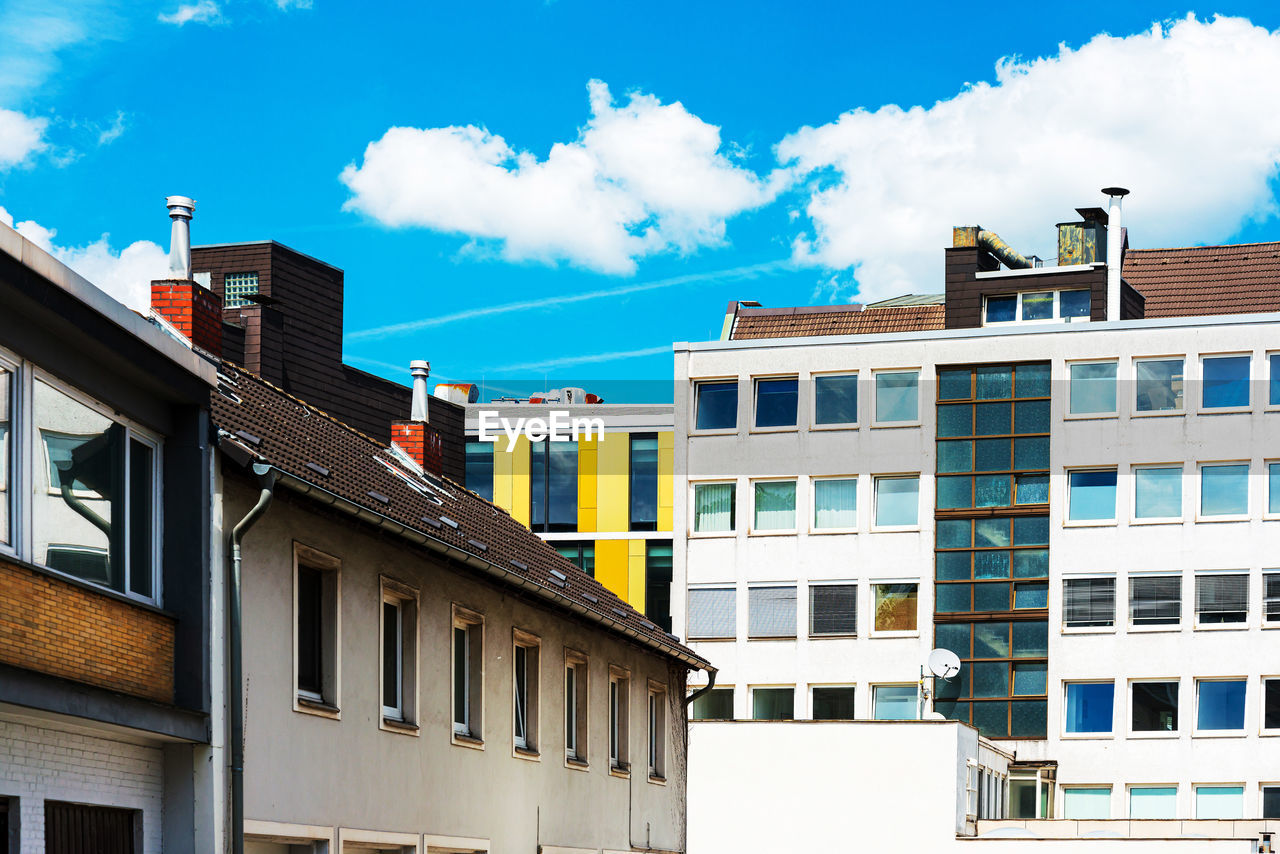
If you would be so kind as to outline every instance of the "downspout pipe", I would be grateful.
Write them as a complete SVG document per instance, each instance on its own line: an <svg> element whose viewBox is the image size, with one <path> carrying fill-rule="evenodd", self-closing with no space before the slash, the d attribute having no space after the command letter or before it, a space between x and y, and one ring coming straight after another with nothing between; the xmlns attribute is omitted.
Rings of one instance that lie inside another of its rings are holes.
<svg viewBox="0 0 1280 854"><path fill-rule="evenodd" d="M714 668L708 669L708 684L702 688L687 696L684 700L686 708L690 707L696 699L707 693L715 687L718 670Z"/></svg>
<svg viewBox="0 0 1280 854"><path fill-rule="evenodd" d="M244 767L242 645L241 571L242 561L241 542L250 529L266 512L272 502L277 474L269 464L255 461L252 465L252 471L258 481L260 492L257 502L234 527L231 534L231 554L229 650L228 670L230 719L231 833L231 854L244 854Z"/></svg>

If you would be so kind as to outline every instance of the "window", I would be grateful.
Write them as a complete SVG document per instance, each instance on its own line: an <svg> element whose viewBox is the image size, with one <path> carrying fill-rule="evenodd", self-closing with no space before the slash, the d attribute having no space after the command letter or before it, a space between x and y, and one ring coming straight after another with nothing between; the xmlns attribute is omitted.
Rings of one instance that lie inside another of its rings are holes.
<svg viewBox="0 0 1280 854"><path fill-rule="evenodd" d="M915 720L917 716L917 685L873 685L873 719L878 720Z"/></svg>
<svg viewBox="0 0 1280 854"><path fill-rule="evenodd" d="M690 639L733 639L736 635L736 590L732 587L717 587L713 588L692 588L688 591L689 625L688 635Z"/></svg>
<svg viewBox="0 0 1280 854"><path fill-rule="evenodd" d="M1129 600L1130 620L1131 626L1156 626L1179 625L1181 615L1181 577L1176 575L1164 576L1139 575L1130 577L1129 584Z"/></svg>
<svg viewBox="0 0 1280 854"><path fill-rule="evenodd" d="M0 362L0 544L13 545L13 537L11 532L12 492L9 486L10 472L13 468L12 457L12 444L10 438L14 406L14 393L13 372L5 367L5 363Z"/></svg>
<svg viewBox="0 0 1280 854"><path fill-rule="evenodd" d="M1134 467L1134 516L1138 519L1182 519L1182 476L1183 470L1181 466Z"/></svg>
<svg viewBox="0 0 1280 854"><path fill-rule="evenodd" d="M1087 320L1090 316L1091 296L1088 289L1072 289L1074 290L1025 292L1011 295L991 296L985 298L984 325L990 325L1019 322L1047 322L1057 320L1080 318Z"/></svg>
<svg viewBox="0 0 1280 854"><path fill-rule="evenodd" d="M539 638L518 629L513 629L513 726L514 746L517 752L537 753L538 744L539 676Z"/></svg>
<svg viewBox="0 0 1280 854"><path fill-rule="evenodd" d="M465 448L465 484L467 488L489 501L493 500L494 463L495 443L484 442L467 442Z"/></svg>
<svg viewBox="0 0 1280 854"><path fill-rule="evenodd" d="M1114 682L1076 682L1065 684L1066 702L1065 731L1069 734L1088 734L1111 733L1113 724Z"/></svg>
<svg viewBox="0 0 1280 854"><path fill-rule="evenodd" d="M340 648L340 564L337 559L296 543L294 549L294 566L295 656L294 660L295 690L294 710L337 717L339 704L339 681L338 652Z"/></svg>
<svg viewBox="0 0 1280 854"><path fill-rule="evenodd" d="M671 587L673 575L673 553L671 540L663 541L650 540L645 543L645 615L668 634L672 631L671 602Z"/></svg>
<svg viewBox="0 0 1280 854"><path fill-rule="evenodd" d="M1269 624L1280 623L1280 572L1270 571L1263 574L1264 599L1264 622Z"/></svg>
<svg viewBox="0 0 1280 854"><path fill-rule="evenodd" d="M1248 514L1248 477L1249 465L1241 464L1202 465L1200 469L1201 481L1201 497L1200 516L1205 517L1230 516L1244 516Z"/></svg>
<svg viewBox="0 0 1280 854"><path fill-rule="evenodd" d="M32 469L33 502L29 512L32 526L31 561L133 597L155 601L158 545L159 442L106 415L95 403L37 377L33 383L32 416L35 436L41 437Z"/></svg>
<svg viewBox="0 0 1280 854"><path fill-rule="evenodd" d="M1131 728L1133 732L1174 732L1178 730L1178 705L1179 685L1177 681L1132 682L1131 691L1132 695Z"/></svg>
<svg viewBox="0 0 1280 854"><path fill-rule="evenodd" d="M1280 786L1262 786L1262 818L1267 819L1275 819L1280 818Z"/></svg>
<svg viewBox="0 0 1280 854"><path fill-rule="evenodd" d="M1202 409L1224 408L1246 408L1250 405L1249 378L1251 357L1247 355L1240 356L1225 356L1203 357L1202 362Z"/></svg>
<svg viewBox="0 0 1280 854"><path fill-rule="evenodd" d="M1115 469L1108 470L1086 470L1069 472L1069 520L1074 521L1099 521L1115 519L1117 473Z"/></svg>
<svg viewBox="0 0 1280 854"><path fill-rule="evenodd" d="M812 480L813 490L814 515L813 526L815 530L852 530L857 528L857 478L825 478Z"/></svg>
<svg viewBox="0 0 1280 854"><path fill-rule="evenodd" d="M257 272L239 272L235 273L225 273L223 281L223 308L237 308L253 303L248 297L258 294L259 283Z"/></svg>
<svg viewBox="0 0 1280 854"><path fill-rule="evenodd" d="M809 632L811 637L836 636L856 636L857 585L852 583L845 584L812 584L809 588L810 595L809 612Z"/></svg>
<svg viewBox="0 0 1280 854"><path fill-rule="evenodd" d="M917 628L917 584L912 583L873 584L874 598L874 620L873 627L875 632L914 632Z"/></svg>
<svg viewBox="0 0 1280 854"><path fill-rule="evenodd" d="M793 378L757 379L755 383L755 428L793 427L797 424L798 379Z"/></svg>
<svg viewBox="0 0 1280 854"><path fill-rule="evenodd" d="M1117 365L1115 361L1075 363L1069 365L1069 410L1071 414L1111 414L1117 411L1116 385Z"/></svg>
<svg viewBox="0 0 1280 854"><path fill-rule="evenodd" d="M796 637L797 590L795 586L754 586L749 588L749 638L792 638Z"/></svg>
<svg viewBox="0 0 1280 854"><path fill-rule="evenodd" d="M1113 627L1115 618L1115 578L1070 578L1064 580L1064 599L1063 610L1064 626L1071 628L1090 628Z"/></svg>
<svg viewBox="0 0 1280 854"><path fill-rule="evenodd" d="M1263 728L1269 730L1280 729L1280 679L1263 679Z"/></svg>
<svg viewBox="0 0 1280 854"><path fill-rule="evenodd" d="M1268 464L1268 513L1272 515L1280 515L1280 463L1273 462ZM2 439L0 439L0 444L2 444Z"/></svg>
<svg viewBox="0 0 1280 854"><path fill-rule="evenodd" d="M1280 353L1275 353L1268 356L1270 369L1269 384L1269 405L1274 406L1280 405Z"/></svg>
<svg viewBox="0 0 1280 854"><path fill-rule="evenodd" d="M731 686L723 688L715 688L705 692L696 698L691 705L690 712L691 720L732 720L734 716L733 706L734 696L734 690Z"/></svg>
<svg viewBox="0 0 1280 854"><path fill-rule="evenodd" d="M695 384L696 407L695 430L731 430L736 428L738 393L738 385L736 380L729 381L699 382Z"/></svg>
<svg viewBox="0 0 1280 854"><path fill-rule="evenodd" d="M1248 611L1248 587L1249 577L1247 573L1196 574L1196 609L1197 623L1202 625L1245 623Z"/></svg>
<svg viewBox="0 0 1280 854"><path fill-rule="evenodd" d="M1242 679L1236 680L1212 680L1205 679L1197 681L1197 715L1196 730L1202 731L1243 730L1246 694L1246 681Z"/></svg>
<svg viewBox="0 0 1280 854"><path fill-rule="evenodd" d="M647 759L648 773L651 780L660 781L665 779L666 761L666 736L667 692L651 683L648 694L648 726Z"/></svg>
<svg viewBox="0 0 1280 854"><path fill-rule="evenodd" d="M453 609L452 628L452 688L453 730L455 743L473 746L482 744L483 658L483 618L478 614L455 605Z"/></svg>
<svg viewBox="0 0 1280 854"><path fill-rule="evenodd" d="M1047 725L1047 667L1048 625L1046 620L993 620L980 622L938 623L935 628L935 645L955 652L963 661L959 678L936 685L935 709L949 719L969 723L989 738L1045 738Z"/></svg>
<svg viewBox="0 0 1280 854"><path fill-rule="evenodd" d="M767 482L759 481L754 482L754 531L795 530L796 481Z"/></svg>
<svg viewBox="0 0 1280 854"><path fill-rule="evenodd" d="M576 442L558 442L542 441L530 443L530 527L536 532L561 532L578 530L578 447Z"/></svg>
<svg viewBox="0 0 1280 854"><path fill-rule="evenodd" d="M587 574L593 577L595 572L594 561L595 540L585 541L561 541L553 542L552 545L559 554Z"/></svg>
<svg viewBox="0 0 1280 854"><path fill-rule="evenodd" d="M589 679L588 658L581 653L565 648L565 737L566 759L570 764L584 765L588 762Z"/></svg>
<svg viewBox="0 0 1280 854"><path fill-rule="evenodd" d="M658 461L658 438L656 434L630 434L629 483L630 531L656 531L657 527Z"/></svg>
<svg viewBox="0 0 1280 854"><path fill-rule="evenodd" d="M855 716L855 687L812 687L812 720L853 720Z"/></svg>
<svg viewBox="0 0 1280 854"><path fill-rule="evenodd" d="M1184 385L1183 361L1180 357L1171 359L1152 359L1135 361L1135 382L1136 392L1135 407L1137 412L1173 412L1182 410Z"/></svg>
<svg viewBox="0 0 1280 854"><path fill-rule="evenodd" d="M1243 786L1221 786L1201 785L1195 787L1196 819L1200 820L1211 819L1241 819L1243 815Z"/></svg>
<svg viewBox="0 0 1280 854"><path fill-rule="evenodd" d="M752 716L754 720L765 720L778 721L794 719L794 687L778 687L776 688L753 688L751 692L752 696Z"/></svg>
<svg viewBox="0 0 1280 854"><path fill-rule="evenodd" d="M381 645L382 721L412 725L416 722L418 637L417 618L417 590L383 576L382 581Z"/></svg>
<svg viewBox="0 0 1280 854"><path fill-rule="evenodd" d="M722 483L694 484L694 531L698 533L730 532L735 529L735 483Z"/></svg>
<svg viewBox="0 0 1280 854"><path fill-rule="evenodd" d="M1068 819L1110 819L1111 787L1067 787L1063 786L1063 818Z"/></svg>
<svg viewBox="0 0 1280 854"><path fill-rule="evenodd" d="M879 476L874 479L875 519L875 527L913 527L918 525L919 485L919 476Z"/></svg>
<svg viewBox="0 0 1280 854"><path fill-rule="evenodd" d="M855 425L858 419L857 373L838 375L818 375L813 378L814 398L814 424L823 426L846 425Z"/></svg>
<svg viewBox="0 0 1280 854"><path fill-rule="evenodd" d="M879 424L908 423L919 422L919 412L918 371L881 371L875 373L876 400L875 405L875 422Z"/></svg>
<svg viewBox="0 0 1280 854"><path fill-rule="evenodd" d="M1176 815L1176 806L1177 786L1134 786L1129 789L1130 804L1129 815L1130 819L1174 819Z"/></svg>
<svg viewBox="0 0 1280 854"><path fill-rule="evenodd" d="M621 772L629 772L628 749L628 711L630 678L629 671L611 665L610 672L609 695L609 737L610 765L613 770Z"/></svg>

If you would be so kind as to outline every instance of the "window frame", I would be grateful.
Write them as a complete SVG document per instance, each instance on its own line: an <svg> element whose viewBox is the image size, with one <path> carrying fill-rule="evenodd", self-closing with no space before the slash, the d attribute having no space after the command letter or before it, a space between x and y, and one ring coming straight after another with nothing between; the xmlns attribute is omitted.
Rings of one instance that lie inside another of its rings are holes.
<svg viewBox="0 0 1280 854"><path fill-rule="evenodd" d="M1228 630L1247 630L1251 625L1252 597L1249 592L1252 585L1251 573L1246 569L1225 569L1223 570L1201 570L1193 572L1194 590L1193 617L1193 627L1197 630L1215 631ZM1203 578L1223 576L1243 577L1245 581L1245 607L1243 619L1236 621L1202 622L1200 604L1200 583Z"/></svg>
<svg viewBox="0 0 1280 854"><path fill-rule="evenodd" d="M923 373L922 366L909 367L873 369L871 382L872 390L872 418L870 426L874 429L886 429L920 427L922 423L924 402L921 398L921 377ZM916 412L914 420L886 421L881 419L879 400L879 376L893 374L913 374L915 378L916 406Z"/></svg>
<svg viewBox="0 0 1280 854"><path fill-rule="evenodd" d="M1067 392L1063 416L1063 420L1084 420L1113 419L1119 417L1120 402L1119 357L1095 359L1071 360L1065 362L1067 380ZM1114 407L1111 411L1088 412L1077 413L1072 410L1072 384L1073 380L1072 371L1075 366L1110 365L1115 366L1115 375L1112 380L1113 386Z"/></svg>
<svg viewBox="0 0 1280 854"><path fill-rule="evenodd" d="M647 716L646 763L648 782L658 785L665 785L667 781L666 773L668 765L667 761L668 741L667 735L668 705L668 692L666 686L652 679L648 679L647 704Z"/></svg>
<svg viewBox="0 0 1280 854"><path fill-rule="evenodd" d="M1249 694L1248 685L1251 680L1245 676L1215 676L1211 677L1195 677L1195 716L1191 732L1193 738L1244 738L1248 733L1247 729ZM1241 701L1241 726L1237 729L1205 729L1200 726L1200 720L1202 704L1201 686L1206 683L1238 683L1245 693Z"/></svg>
<svg viewBox="0 0 1280 854"><path fill-rule="evenodd" d="M292 550L292 708L294 712L341 720L342 624L341 559L295 541ZM323 622L321 628L322 660L321 673L321 690L318 694L299 688L299 569L304 566L324 574L324 587L322 591L322 618L333 624L327 628Z"/></svg>
<svg viewBox="0 0 1280 854"><path fill-rule="evenodd" d="M862 393L859 370L845 370L843 371L832 371L810 372L809 377L809 385L812 389L811 399L808 406L809 414L808 430L817 431L848 430L859 429L862 418ZM816 381L820 378L838 378L840 377L852 377L855 385L855 406L857 418L851 422L843 422L821 423L817 421L817 412L818 398Z"/></svg>
<svg viewBox="0 0 1280 854"><path fill-rule="evenodd" d="M688 537L695 538L736 537L738 520L737 505L738 483L737 479L721 479L714 479L689 481L688 499L690 508L688 526ZM706 531L698 530L697 498L698 488L712 485L729 485L731 489L730 528L723 530L710 530Z"/></svg>
<svg viewBox="0 0 1280 854"><path fill-rule="evenodd" d="M1130 400L1130 417L1137 418L1164 417L1185 416L1188 410L1187 389L1187 353L1163 355L1132 357L1130 361L1131 378L1134 388L1134 392ZM1182 382L1183 386L1180 401L1181 405L1175 408L1147 410L1138 409L1137 371L1139 363L1176 361L1182 362Z"/></svg>
<svg viewBox="0 0 1280 854"><path fill-rule="evenodd" d="M853 579L841 580L831 579L809 580L805 585L808 592L807 627L807 637L811 640L820 640L848 638L858 638L858 622L860 614L859 600L861 587L857 581ZM852 587L854 598L854 626L852 632L816 633L813 627L813 622L815 611L813 604L814 598L813 590L824 587Z"/></svg>
<svg viewBox="0 0 1280 854"><path fill-rule="evenodd" d="M1059 803L1062 809L1062 816L1063 820L1084 821L1110 820L1113 814L1114 791L1113 784L1060 783ZM1076 818L1067 816L1066 812L1068 791L1079 791L1077 790L1102 791L1107 792L1107 815L1100 818Z"/></svg>
<svg viewBox="0 0 1280 854"><path fill-rule="evenodd" d="M566 740L565 747L565 767L584 771L589 769L590 749L590 659L586 654L566 646L564 650L565 697L564 720ZM570 696L567 681L570 669L574 674L572 717L569 702ZM575 743L571 746L568 742L569 725L572 721Z"/></svg>
<svg viewBox="0 0 1280 854"><path fill-rule="evenodd" d="M1259 601L1261 626L1264 630L1271 629L1280 629L1280 599L1277 600L1277 615L1275 619L1271 619L1269 615L1267 591L1268 578L1273 577L1280 579L1280 570L1274 567L1263 567L1261 574L1262 589ZM1280 580L1276 582L1280 586Z"/></svg>
<svg viewBox="0 0 1280 854"><path fill-rule="evenodd" d="M729 691L729 706L730 716L726 718L702 718L694 716L694 710L697 700L689 703L689 722L704 721L735 720L736 685L716 685L702 696L708 696L717 692ZM705 685L697 686L691 685L688 696L691 697L708 686Z"/></svg>
<svg viewBox="0 0 1280 854"><path fill-rule="evenodd" d="M795 477L787 478L764 477L749 479L748 484L751 497L751 513L748 529L748 536L780 536L795 535L798 531L799 506L800 502L799 478ZM789 527L779 528L761 528L757 527L758 508L756 486L768 484L790 484L792 488L792 523Z"/></svg>
<svg viewBox="0 0 1280 854"><path fill-rule="evenodd" d="M1140 790L1173 789L1173 816L1162 820L1173 820L1177 818L1179 802L1180 788L1179 783L1158 783L1144 782L1142 783L1130 783L1126 785L1126 815L1129 820L1144 820L1132 818L1133 804L1132 793L1135 789Z"/></svg>
<svg viewBox="0 0 1280 854"><path fill-rule="evenodd" d="M541 741L540 737L541 637L513 625L511 646L512 658L512 733L513 739L512 756L534 761L540 760ZM523 650L525 663L524 682L525 688L523 713L524 731L521 736L518 726L521 720L517 715L520 703L519 683L516 670L520 657L517 650Z"/></svg>
<svg viewBox="0 0 1280 854"><path fill-rule="evenodd" d="M1259 735L1263 737L1273 737L1280 736L1280 726L1270 727L1266 726L1266 713L1267 687L1269 683L1274 682L1280 684L1280 672L1272 675L1265 674L1259 677L1258 713L1259 711L1258 728Z"/></svg>
<svg viewBox="0 0 1280 854"><path fill-rule="evenodd" d="M738 620L738 591L736 582L722 582L718 583L688 584L686 595L686 636L688 640L701 642L710 641L736 641L738 632L737 626ZM734 613L733 617L734 629L733 635L718 636L714 635L704 636L694 636L690 623L693 609L688 605L694 591L730 591L733 604Z"/></svg>
<svg viewBox="0 0 1280 854"><path fill-rule="evenodd" d="M1181 738L1185 731L1184 694L1181 690L1181 678L1177 676L1169 677L1148 677L1128 679L1126 687L1127 695L1125 707L1126 711L1126 737L1136 739L1174 739ZM1132 726L1135 706L1134 697L1134 686L1140 684L1177 684L1177 727L1171 730L1137 730Z"/></svg>
<svg viewBox="0 0 1280 854"><path fill-rule="evenodd" d="M1074 316L1065 319L1061 314L1060 297L1063 292L1083 292L1090 295L1090 312L1092 312L1092 295L1089 287L1067 287L1055 289L1042 288L1006 293L983 294L981 311L982 327L1002 327L1015 325L1037 325L1090 322L1091 314L1080 317ZM1030 294L1043 294L1048 293L1053 294L1052 307L1053 314L1050 318L1023 319L1023 296ZM989 300L995 298L1008 298L1013 296L1016 300L1015 320L1005 321L989 321L987 317Z"/></svg>
<svg viewBox="0 0 1280 854"><path fill-rule="evenodd" d="M1186 589L1184 573L1180 570L1176 571L1153 571L1131 572L1127 574L1125 587L1126 603L1126 631L1131 633L1169 631L1181 631L1186 625ZM1178 617L1177 623L1151 623L1135 624L1133 610L1135 598L1133 594L1133 581L1137 579L1151 579L1154 578L1177 578L1179 590Z"/></svg>
<svg viewBox="0 0 1280 854"><path fill-rule="evenodd" d="M1280 507L1280 485L1273 487L1272 476L1272 467L1278 468L1277 481L1280 481L1280 459L1271 458L1263 460L1263 479L1265 483L1262 505L1262 519L1267 520L1280 520L1280 509L1272 511L1271 506L1274 498L1278 507Z"/></svg>
<svg viewBox="0 0 1280 854"><path fill-rule="evenodd" d="M453 602L450 626L450 698L451 740L454 745L483 750L485 743L483 735L484 717L484 656L485 652L484 635L485 622L483 614ZM466 659L464 711L468 721L464 726L456 720L458 681L456 668L457 660L457 630L464 630L467 643Z"/></svg>
<svg viewBox="0 0 1280 854"><path fill-rule="evenodd" d="M628 532L649 532L658 530L660 521L659 498L662 478L661 469L662 448L658 433L637 431L628 433L628 469L627 473L628 503ZM651 523L646 520L637 521L633 516L637 495L635 469L636 440L650 441L654 442L654 482L653 497L654 519Z"/></svg>
<svg viewBox="0 0 1280 854"><path fill-rule="evenodd" d="M1117 632L1121 588L1120 577L1115 573L1087 573L1075 574L1063 574L1061 620L1061 631L1065 634L1113 634ZM1113 583L1112 590L1112 620L1110 626L1070 625L1067 620L1066 599L1067 584L1072 581L1097 581L1110 579Z"/></svg>
<svg viewBox="0 0 1280 854"><path fill-rule="evenodd" d="M609 667L608 718L609 769L611 775L629 779L631 768L629 753L630 723L630 691L631 669L611 663Z"/></svg>
<svg viewBox="0 0 1280 854"><path fill-rule="evenodd" d="M751 380L752 395L751 400L751 421L748 433L775 433L796 432L801 429L801 396L800 391L801 385L799 375L795 373L752 375ZM762 382L794 380L796 384L796 403L793 423L788 425L760 426L757 422L759 417L760 389Z"/></svg>
<svg viewBox="0 0 1280 854"><path fill-rule="evenodd" d="M918 472L905 472L903 473L885 473L872 475L872 489L871 532L916 532L921 530L921 486L922 474ZM883 480L915 480L917 485L916 492L916 517L914 523L903 525L882 525L878 523L878 511L880 506L878 485Z"/></svg>
<svg viewBox="0 0 1280 854"><path fill-rule="evenodd" d="M1263 411L1280 411L1280 397L1272 401L1272 391L1273 387L1280 391L1280 350L1269 350L1264 353L1264 360L1266 367L1266 391L1263 402Z"/></svg>
<svg viewBox="0 0 1280 854"><path fill-rule="evenodd" d="M739 376L730 376L716 377L705 377L691 378L692 388L689 431L689 436L728 435L738 434L741 411L741 384ZM701 391L703 385L732 383L735 387L734 424L730 427L720 427L699 429L697 425Z"/></svg>
<svg viewBox="0 0 1280 854"><path fill-rule="evenodd" d="M918 683L908 682L877 682L870 685L871 702L870 709L871 713L870 720L885 721L921 720L920 701L920 688ZM911 718L878 718L876 711L876 696L881 688L912 688L915 692L915 712Z"/></svg>
<svg viewBox="0 0 1280 854"><path fill-rule="evenodd" d="M1151 463L1131 464L1129 474L1129 482L1131 486L1129 498L1129 525L1140 525L1183 524L1186 520L1186 464L1179 460L1166 463ZM1150 470L1169 470L1177 468L1179 472L1179 497L1180 513L1176 516L1139 516L1137 512L1138 492L1138 472Z"/></svg>
<svg viewBox="0 0 1280 854"><path fill-rule="evenodd" d="M799 616L799 593L800 585L796 582L756 582L748 584L748 629L747 640L752 641L766 640L771 641L794 641L798 639ZM758 590L790 590L794 592L796 605L790 634L755 634L752 630L752 616L754 610L752 606L752 593Z"/></svg>
<svg viewBox="0 0 1280 854"><path fill-rule="evenodd" d="M1199 793L1201 789L1240 789L1240 816L1233 819L1221 819L1238 821L1244 819L1244 799L1246 784L1242 782L1230 781L1226 782L1216 782L1192 783L1192 803L1194 808L1195 820L1216 820L1214 819L1201 819L1199 807Z"/></svg>
<svg viewBox="0 0 1280 854"><path fill-rule="evenodd" d="M579 483L581 468L582 441L578 440L554 441L549 436L541 441L528 441L529 467L528 477L529 487L529 528L540 535L556 533L579 533L581 529L581 499ZM552 522L552 462L555 450L572 446L574 496L572 504L573 524L569 527L564 527L565 523ZM535 480L533 469L533 459L536 447L541 449L542 460L541 485L543 518L541 522L534 522Z"/></svg>
<svg viewBox="0 0 1280 854"><path fill-rule="evenodd" d="M751 714L749 720L756 721L796 721L796 705L795 701L796 689L796 684L770 683L748 685L748 698ZM790 691L792 704L791 716L780 718L757 718L755 712L755 700L757 691Z"/></svg>
<svg viewBox="0 0 1280 854"><path fill-rule="evenodd" d="M1069 528L1092 527L1113 527L1119 524L1120 484L1118 466L1083 466L1066 468L1066 489L1065 516L1062 525ZM1101 473L1106 472L1113 474L1116 482L1113 487L1112 512L1110 517L1102 518L1076 519L1072 518L1074 501L1073 496L1073 479L1076 474Z"/></svg>
<svg viewBox="0 0 1280 854"><path fill-rule="evenodd" d="M1221 414L1246 413L1252 411L1253 397L1253 351L1244 352L1220 352L1199 354L1197 364L1199 372L1200 395L1196 403L1196 414L1212 415ZM1205 402L1206 385L1205 378L1205 362L1221 359L1232 359L1243 358L1247 360L1247 364L1244 385L1249 400L1243 405L1221 406L1208 406Z"/></svg>
<svg viewBox="0 0 1280 854"><path fill-rule="evenodd" d="M807 533L814 535L849 534L858 534L861 528L861 521L862 501L859 493L860 481L858 474L848 474L846 475L830 475L810 476L808 493L809 497L809 521ZM818 527L817 522L817 503L816 496L818 483L831 481L854 481L854 525L850 527Z"/></svg>
<svg viewBox="0 0 1280 854"><path fill-rule="evenodd" d="M1065 679L1061 681L1062 689L1061 711L1062 719L1060 738L1066 740L1113 740L1116 736L1116 718L1117 706L1115 693L1116 679ZM1107 731L1084 731L1074 732L1069 729L1069 701L1070 687L1076 685L1107 685L1111 687L1112 695L1112 704L1110 726Z"/></svg>
<svg viewBox="0 0 1280 854"><path fill-rule="evenodd" d="M1252 460L1212 460L1197 462L1197 499L1195 513L1195 523L1241 522L1250 520L1253 508L1253 502L1251 484ZM1241 514L1206 515L1203 511L1204 507L1204 468L1238 467L1242 466L1246 469L1244 492L1246 501L1245 512Z"/></svg>
<svg viewBox="0 0 1280 854"><path fill-rule="evenodd" d="M854 681L845 683L812 683L808 684L809 715L808 720L831 720L835 721L856 720L856 705L858 697L857 685ZM854 715L848 718L816 718L814 712L814 693L821 690L843 690L851 691L854 702Z"/></svg>
<svg viewBox="0 0 1280 854"><path fill-rule="evenodd" d="M418 735L419 683L417 673L420 656L420 594L417 588L384 575L380 577L379 624L379 702L380 708L379 725L382 730L413 735ZM388 708L383 704L385 684L385 610L382 606L390 603L397 605L400 624L399 629L400 659L397 667L399 683L399 717L388 715Z"/></svg>
<svg viewBox="0 0 1280 854"><path fill-rule="evenodd" d="M870 626L868 630L869 637L875 638L918 637L920 633L921 618L920 613L920 592L921 580L917 578L873 578L869 580L871 600ZM877 588L884 586L894 586L896 585L913 585L916 589L916 601L915 628L911 630L880 629L876 628L877 596Z"/></svg>

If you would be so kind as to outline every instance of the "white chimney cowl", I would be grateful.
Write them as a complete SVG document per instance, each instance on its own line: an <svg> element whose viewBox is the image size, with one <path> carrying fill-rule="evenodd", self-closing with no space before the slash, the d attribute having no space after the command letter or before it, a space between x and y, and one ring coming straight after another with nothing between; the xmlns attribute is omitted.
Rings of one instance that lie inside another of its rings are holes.
<svg viewBox="0 0 1280 854"><path fill-rule="evenodd" d="M413 378L412 391L410 421L428 423L428 380L430 373L430 362L423 360L415 360L410 363L410 371Z"/></svg>
<svg viewBox="0 0 1280 854"><path fill-rule="evenodd" d="M172 222L171 233L171 244L169 260L172 278L191 281L192 266L190 246L190 234L189 223L194 214L195 200L188 197L175 195L166 197L166 202Z"/></svg>
<svg viewBox="0 0 1280 854"><path fill-rule="evenodd" d="M1129 194L1129 190L1119 187L1108 187L1100 191L1109 196L1106 254L1107 264L1107 297L1106 320L1112 321L1121 319L1122 264L1123 260L1123 235L1121 206L1123 197Z"/></svg>

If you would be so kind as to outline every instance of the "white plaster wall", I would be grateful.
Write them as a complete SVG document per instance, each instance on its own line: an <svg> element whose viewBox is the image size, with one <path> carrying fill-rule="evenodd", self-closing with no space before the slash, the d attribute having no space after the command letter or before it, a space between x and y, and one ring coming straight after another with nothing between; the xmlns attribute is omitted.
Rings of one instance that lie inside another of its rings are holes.
<svg viewBox="0 0 1280 854"><path fill-rule="evenodd" d="M687 585L732 582L738 587L738 640L692 644L721 669L718 685L735 687L735 715L750 716L749 685L795 684L797 718L809 715L808 687L817 684L856 684L858 716L870 716L872 683L915 681L932 639L934 388L929 381L939 364L1048 360L1052 369L1049 709L1048 740L1009 742L1021 757L1058 759L1060 782L1112 784L1114 817L1126 816L1125 783L1178 783L1180 816L1192 817L1195 783L1244 784L1246 817L1259 815L1261 784L1280 781L1280 738L1261 734L1262 677L1280 675L1280 631L1263 627L1261 571L1280 566L1280 521L1265 514L1265 461L1280 459L1280 412L1265 401L1266 355L1280 349L1280 315L1254 315L1189 321L1141 321L948 332L676 345L676 540L672 611L678 635L687 630ZM1127 571L1155 569L1183 573L1183 623L1172 632L1127 629ZM1062 577L1081 572L1117 573L1117 628L1097 635L1061 630ZM1157 525L1132 523L1129 465L1150 462L1184 462L1184 521ZM1211 569L1241 569L1250 572L1250 618L1241 628L1194 628L1194 572ZM1197 462L1238 460L1251 462L1250 520L1231 522L1195 521L1199 497ZM1114 677L1117 686L1114 734L1106 739L1062 739L1063 681ZM1180 733L1170 738L1128 738L1127 680L1138 678L1181 678ZM1200 354L1251 353L1254 379L1251 411L1235 414L1200 413ZM1186 358L1185 413L1172 416L1133 415L1133 358L1168 355ZM1248 677L1245 731L1226 738L1193 735L1195 677ZM800 637L793 641L746 641L748 584L766 580L798 583ZM856 639L808 640L806 581L822 579L859 582L859 634ZM1117 357L1119 413L1111 418L1066 419L1068 361ZM1086 527L1067 524L1066 469L1081 466L1118 467L1117 523ZM856 534L820 535L806 531L811 508L807 475L858 475L859 525ZM858 370L860 427L850 430L810 431L809 378L814 372ZM903 639L875 638L870 631L872 581L920 578L919 637ZM921 371L920 427L872 427L874 369L917 368ZM872 475L920 471L919 531L875 532L872 526ZM725 478L737 480L737 532L725 537L690 536L689 481ZM751 477L797 476L797 534L751 535ZM691 435L692 378L739 378L739 427L728 435ZM752 432L752 377L781 374L800 376L799 426L795 431Z"/></svg>
<svg viewBox="0 0 1280 854"><path fill-rule="evenodd" d="M161 852L163 770L162 749L0 719L0 795L18 798L21 827L21 854L42 854L45 848L44 807L45 800L83 803L142 811L144 853Z"/></svg>

